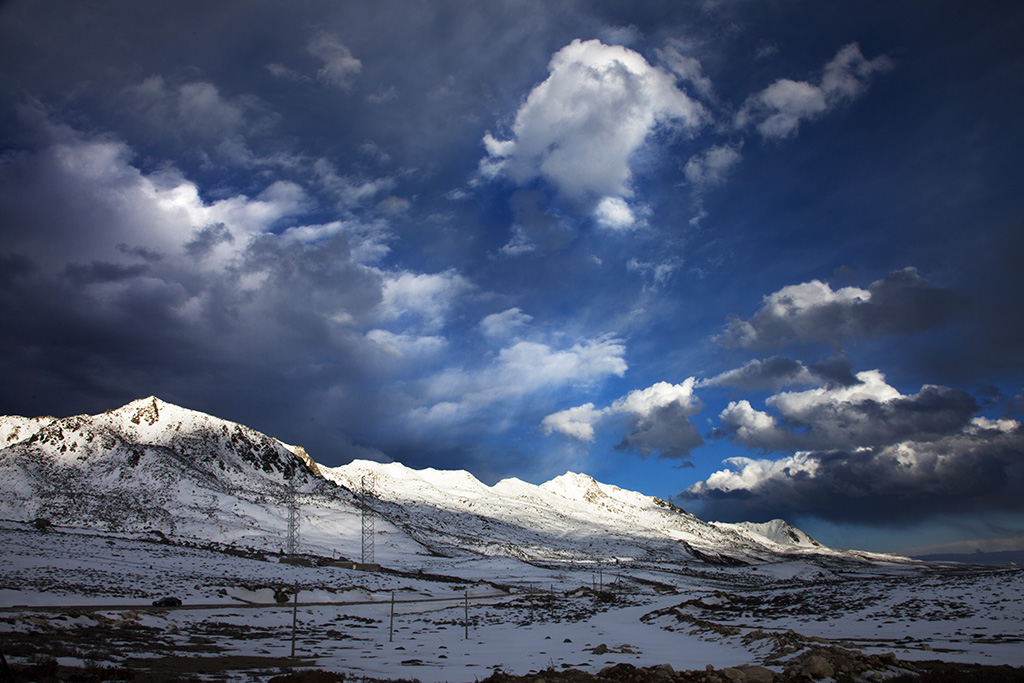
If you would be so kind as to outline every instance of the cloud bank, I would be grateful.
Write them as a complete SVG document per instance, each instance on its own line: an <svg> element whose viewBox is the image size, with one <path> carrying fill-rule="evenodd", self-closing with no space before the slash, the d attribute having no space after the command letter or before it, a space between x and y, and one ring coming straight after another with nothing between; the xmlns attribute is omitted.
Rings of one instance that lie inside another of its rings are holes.
<svg viewBox="0 0 1024 683"><path fill-rule="evenodd" d="M892 273L870 284L868 288L849 287L833 290L828 284L818 280L785 287L765 297L760 309L748 320L732 317L725 331L716 337L718 342L729 348L766 349L818 342L838 346L843 339L918 332L936 327L947 321L965 306L964 297L951 290L936 287L919 275L916 268L910 267Z"/></svg>
<svg viewBox="0 0 1024 683"><path fill-rule="evenodd" d="M976 418L960 430L929 441L902 441L888 445L845 450L799 452L779 459L732 458L724 462L728 467L689 487L680 497L700 504L702 512L713 519L732 520L763 519L781 515L793 519L814 516L834 521L903 525L941 514L1020 512L1023 505L1019 493L1024 482L1024 425L1016 421Z"/></svg>

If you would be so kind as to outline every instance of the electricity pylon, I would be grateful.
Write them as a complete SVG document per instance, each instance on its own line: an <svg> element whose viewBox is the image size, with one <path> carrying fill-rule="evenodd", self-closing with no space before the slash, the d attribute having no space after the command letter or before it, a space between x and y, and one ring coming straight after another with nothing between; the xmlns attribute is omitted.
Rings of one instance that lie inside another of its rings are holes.
<svg viewBox="0 0 1024 683"><path fill-rule="evenodd" d="M364 565L374 563L374 511L370 504L370 500L375 496L376 477L372 474L361 476L359 502L361 510L362 531L361 542L361 560Z"/></svg>
<svg viewBox="0 0 1024 683"><path fill-rule="evenodd" d="M286 554L289 556L294 556L298 554L298 548L299 544L298 535L298 508L295 484L293 479L289 479L286 489L286 496L285 500L288 512L287 525Z"/></svg>

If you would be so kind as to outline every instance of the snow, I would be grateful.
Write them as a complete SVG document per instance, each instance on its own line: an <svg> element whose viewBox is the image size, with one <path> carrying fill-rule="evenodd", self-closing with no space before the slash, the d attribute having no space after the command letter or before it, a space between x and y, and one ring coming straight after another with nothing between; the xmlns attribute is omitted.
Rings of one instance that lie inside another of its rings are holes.
<svg viewBox="0 0 1024 683"><path fill-rule="evenodd" d="M0 632L23 643L22 653L71 629L101 644L108 662L162 654L165 643L200 657L204 651L260 657L286 657L291 625L291 590L299 588L299 654L319 666L358 675L438 681L481 679L497 667L512 673L572 666L594 671L620 661L645 666L667 663L679 669L767 662L791 629L805 646L817 637L872 653L895 652L900 658L1024 664L1020 615L1024 600L1024 574L1020 570L925 564L904 558L828 548L781 520L760 524L708 524L660 500L569 472L539 486L511 478L488 487L466 471L414 470L398 463L358 461L333 469L315 464L304 451L244 427L149 397L102 415L65 418L0 418L0 514ZM320 566L300 566L280 561L288 528L288 481L294 482L300 550ZM327 560L360 560L364 503L371 507L376 571L359 571ZM105 630L129 623L150 635L127 644ZM152 599L174 594L186 603L181 609L153 610ZM54 524L46 532L30 522L44 516ZM66 652L60 657L79 662L86 653ZM395 630L390 632L391 600L395 600ZM469 639L464 638L467 603L470 615ZM361 495L367 481L373 495Z"/></svg>
<svg viewBox="0 0 1024 683"><path fill-rule="evenodd" d="M288 656L293 604L275 600L275 594L299 585L297 654L320 668L373 677L419 679L424 683L485 678L495 667L513 674L569 666L595 672L618 661L646 667L669 662L676 670L758 663L770 653L770 639L745 641L743 635L757 631L780 635L792 630L808 638L824 638L873 653L893 652L903 660L926 659L1024 665L1019 617L1024 601L1024 572L1015 569L974 571L949 566L928 571L905 564L833 575L828 582L793 580L811 566L797 561L728 570L720 576L677 576L668 593L637 585L608 603L588 592L594 574L589 567L540 568L513 562L507 558L437 559L431 569L464 580L443 582L424 577L283 564L273 558L241 557L206 548L173 545L67 527L39 533L25 524L0 524L0 542L5 548L0 595L0 632L9 639L70 629L103 629L130 622L161 636L133 646L103 644L109 664L131 657L160 656L160 642L171 642L180 656L187 656L196 636L221 655ZM737 636L675 620L673 607L708 623L738 628ZM184 600L183 608L156 611L149 602L163 595L176 595ZM469 639L464 637L467 596L470 620ZM390 628L392 594L396 599L393 632ZM506 590L480 580L505 584Z"/></svg>

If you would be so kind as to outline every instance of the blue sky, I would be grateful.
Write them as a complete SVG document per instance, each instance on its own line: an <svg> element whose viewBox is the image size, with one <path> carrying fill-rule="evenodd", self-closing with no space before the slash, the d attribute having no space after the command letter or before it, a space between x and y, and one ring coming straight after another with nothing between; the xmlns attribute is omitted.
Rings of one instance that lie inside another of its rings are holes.
<svg viewBox="0 0 1024 683"><path fill-rule="evenodd" d="M359 457L470 471L490 484L509 475L538 483L570 469L672 501L710 520L786 518L829 544L905 552L1024 547L1024 415L1022 126L1024 9L1005 2L539 2L178 2L36 3L16 0L0 5L0 372L0 413L25 415L95 413L147 395L241 422L309 450L316 460L334 466Z"/></svg>

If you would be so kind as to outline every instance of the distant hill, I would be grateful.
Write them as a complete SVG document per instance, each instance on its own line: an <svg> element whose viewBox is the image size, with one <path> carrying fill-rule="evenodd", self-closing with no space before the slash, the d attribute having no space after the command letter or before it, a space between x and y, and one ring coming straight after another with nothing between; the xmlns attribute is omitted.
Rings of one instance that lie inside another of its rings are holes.
<svg viewBox="0 0 1024 683"><path fill-rule="evenodd" d="M915 556L915 559L932 562L955 562L991 565L1024 565L1024 549L1010 551L988 552L977 551L973 553L944 553Z"/></svg>

